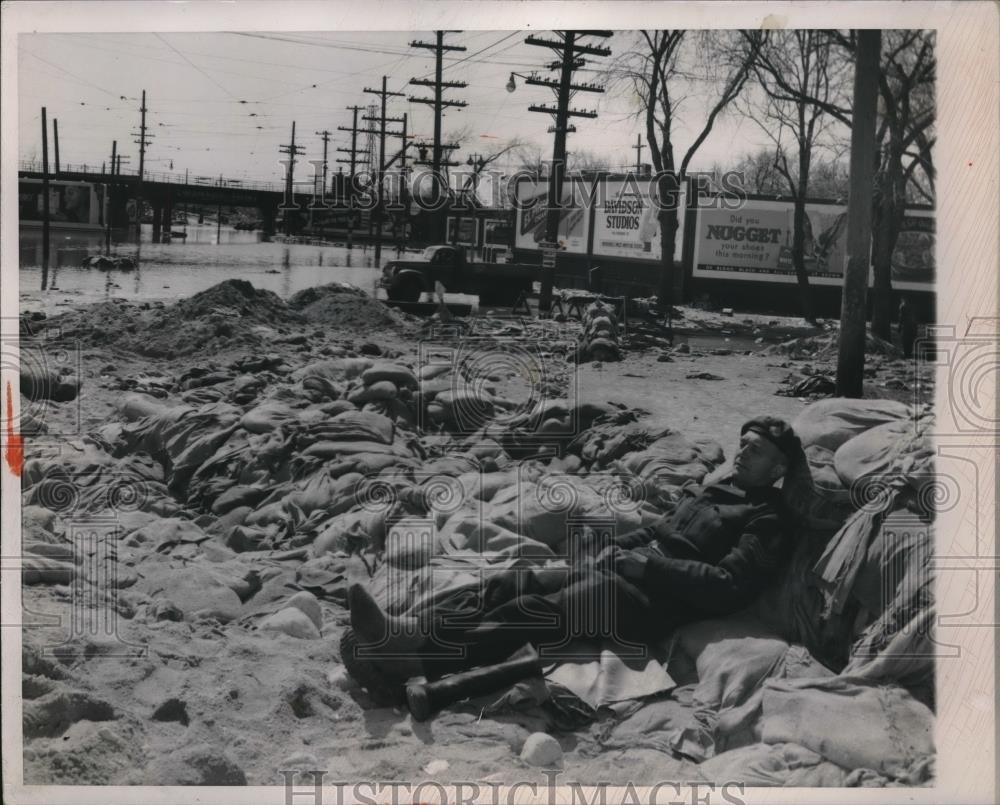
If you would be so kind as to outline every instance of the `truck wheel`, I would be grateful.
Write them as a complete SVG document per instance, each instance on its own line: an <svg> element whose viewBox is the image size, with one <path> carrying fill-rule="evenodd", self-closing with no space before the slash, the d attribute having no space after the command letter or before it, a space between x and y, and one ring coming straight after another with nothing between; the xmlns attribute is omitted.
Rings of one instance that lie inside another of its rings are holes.
<svg viewBox="0 0 1000 805"><path fill-rule="evenodd" d="M417 302L423 292L423 285L419 278L414 276L405 276L395 281L390 288L388 294L389 299L393 301L410 302Z"/></svg>

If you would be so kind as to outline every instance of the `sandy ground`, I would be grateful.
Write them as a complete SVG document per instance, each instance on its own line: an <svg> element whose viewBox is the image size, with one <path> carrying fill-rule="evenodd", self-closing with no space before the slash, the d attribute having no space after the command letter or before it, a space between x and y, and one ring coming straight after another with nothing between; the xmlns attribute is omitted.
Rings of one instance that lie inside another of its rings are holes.
<svg viewBox="0 0 1000 805"><path fill-rule="evenodd" d="M281 769L325 769L327 779L507 781L545 779L519 759L518 752L533 725L481 716L475 707L458 707L424 723L415 722L405 710L374 707L367 694L344 675L337 644L347 621L347 610L331 601L322 601L322 639L304 640L212 620L158 620L147 615L124 588L118 595L115 639L99 635L79 637L52 652L68 635L73 597L70 586L36 585L24 587L26 661L24 691L26 738L23 752L27 783L281 785ZM618 403L647 412L646 419L679 430L690 438L716 438L730 456L741 422L764 412L793 419L807 401L775 394L791 373L799 377L804 363L777 356L673 353L669 362L659 360L664 348L627 352L621 363L583 364L569 380L580 400ZM77 403L51 404L43 417L52 432L92 431L115 417L114 403L122 392L116 379L148 374L181 375L195 358L144 358L109 345L81 350L82 390ZM698 779L697 767L655 751L602 751L596 740L599 724L587 730L557 736L564 750L564 779L643 780ZM373 334L330 327L304 344L271 346L294 366L321 356L323 348L372 342L400 354L402 363L415 363L421 347L413 331ZM199 357L223 365L248 352L238 347ZM888 369L871 378L871 396L891 396L881 385ZM693 372L708 372L719 379L686 379ZM892 364L900 377L907 373L905 365ZM42 625L52 615L57 625Z"/></svg>

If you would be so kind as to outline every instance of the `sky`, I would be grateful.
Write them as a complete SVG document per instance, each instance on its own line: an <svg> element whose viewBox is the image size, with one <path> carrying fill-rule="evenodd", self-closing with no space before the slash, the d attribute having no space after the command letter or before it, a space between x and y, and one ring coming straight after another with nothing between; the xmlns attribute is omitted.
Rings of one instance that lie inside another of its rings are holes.
<svg viewBox="0 0 1000 805"><path fill-rule="evenodd" d="M146 171L190 171L190 175L280 181L284 172L278 147L290 141L292 121L296 122L296 144L305 148L304 159L322 159L321 130L332 131L330 161L348 156L332 150L349 146L349 133L336 130L352 122L347 106L378 102L365 88L378 89L385 74L391 91L429 98L431 88L409 85L409 78L433 78L433 51L408 46L414 40L433 42L434 32L213 32L209 33L63 33L21 34L18 39L19 89L19 158L41 159L40 107L58 121L61 163L97 165L109 158L112 140L117 139L119 152L130 156L127 167L137 168L140 96L146 90L147 124L152 140L146 155ZM456 157L463 164L470 155L488 153L514 138L539 147L546 159L552 154L551 116L527 111L530 104L555 102L549 88L528 86L519 77L513 94L504 89L511 72L528 73L554 60L552 50L525 44L525 31L478 31L448 33L445 43L466 46L466 51L446 54L444 79L469 83L466 89L445 90L445 98L468 101L467 108L446 110L443 132L465 131L466 138ZM621 90L602 94L579 93L571 105L598 111L597 120L577 118L567 148L608 157L613 166L635 164L635 142L640 130L634 97ZM705 170L717 161L728 165L739 155L768 143L754 123L733 114L720 120L691 167ZM388 115L398 117L407 112L410 132L431 140L434 132L431 106L390 97ZM609 63L632 43L633 32L623 31L602 42L613 50L610 58L589 58L578 80L604 84ZM684 124L701 125L695 97L674 141L684 149L694 136ZM514 159L497 164L516 170ZM537 35L554 39L549 31Z"/></svg>

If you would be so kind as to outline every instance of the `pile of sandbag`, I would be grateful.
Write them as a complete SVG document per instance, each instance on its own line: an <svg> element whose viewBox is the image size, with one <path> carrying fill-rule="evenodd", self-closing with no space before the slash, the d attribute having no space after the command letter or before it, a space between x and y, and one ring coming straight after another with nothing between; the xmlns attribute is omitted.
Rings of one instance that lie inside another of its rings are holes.
<svg viewBox="0 0 1000 805"><path fill-rule="evenodd" d="M607 362L621 360L621 349L618 323L614 310L599 301L588 306L583 315L583 331L577 354L579 360L586 360Z"/></svg>
<svg viewBox="0 0 1000 805"><path fill-rule="evenodd" d="M23 362L20 369L19 377L20 393L32 401L40 401L49 400L60 403L74 400L78 396L82 382L80 378L70 373L63 374L62 372L41 366L33 366Z"/></svg>
<svg viewBox="0 0 1000 805"><path fill-rule="evenodd" d="M887 667L884 656L877 664L875 658L909 627L927 620L932 607L929 561L933 539L933 448L930 441L931 415L897 402L882 400L853 400L837 398L816 403L806 408L792 425L804 445L806 461L791 471L783 486L783 498L800 528L796 550L780 584L762 597L757 610L784 636L803 645L833 667L842 668L856 656L857 644L865 643L868 670ZM932 668L929 659L896 670L924 686ZM907 528L893 526L900 516L911 525ZM898 534L910 534L906 545L900 544Z"/></svg>
<svg viewBox="0 0 1000 805"><path fill-rule="evenodd" d="M481 428L495 416L499 410L509 408L511 404L497 397L492 386L482 383L480 378L467 378L462 369L449 362L429 362L421 367L418 391L416 396L421 426L426 430L442 429L470 433Z"/></svg>

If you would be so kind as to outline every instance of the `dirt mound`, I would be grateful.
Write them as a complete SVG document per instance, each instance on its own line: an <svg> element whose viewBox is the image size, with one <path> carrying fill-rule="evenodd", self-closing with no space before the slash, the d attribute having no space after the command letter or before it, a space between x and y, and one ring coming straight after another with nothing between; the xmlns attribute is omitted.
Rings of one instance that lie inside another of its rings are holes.
<svg viewBox="0 0 1000 805"><path fill-rule="evenodd" d="M297 317L285 302L276 294L271 291L256 289L248 280L232 279L220 283L187 299L181 300L167 309L172 315L190 320L218 314L230 316L235 314L246 320L272 325L294 321Z"/></svg>
<svg viewBox="0 0 1000 805"><path fill-rule="evenodd" d="M290 308L300 313L308 322L353 329L364 332L375 329L412 327L421 320L396 310L373 298L357 287L341 283L332 283L303 290L293 295L288 302Z"/></svg>
<svg viewBox="0 0 1000 805"><path fill-rule="evenodd" d="M363 297L368 295L356 286L345 283L335 282L298 291L288 299L288 307L299 311L320 300L330 296L336 296Z"/></svg>
<svg viewBox="0 0 1000 805"><path fill-rule="evenodd" d="M244 344L251 348L263 346L268 342L268 334L259 330L261 324L285 333L289 328L304 325L305 320L273 292L257 289L247 281L235 279L225 281L170 306L129 303L117 300L89 305L50 320L46 329L64 339L72 339L89 346L109 346L131 351L146 357L170 357L209 353L237 344Z"/></svg>

